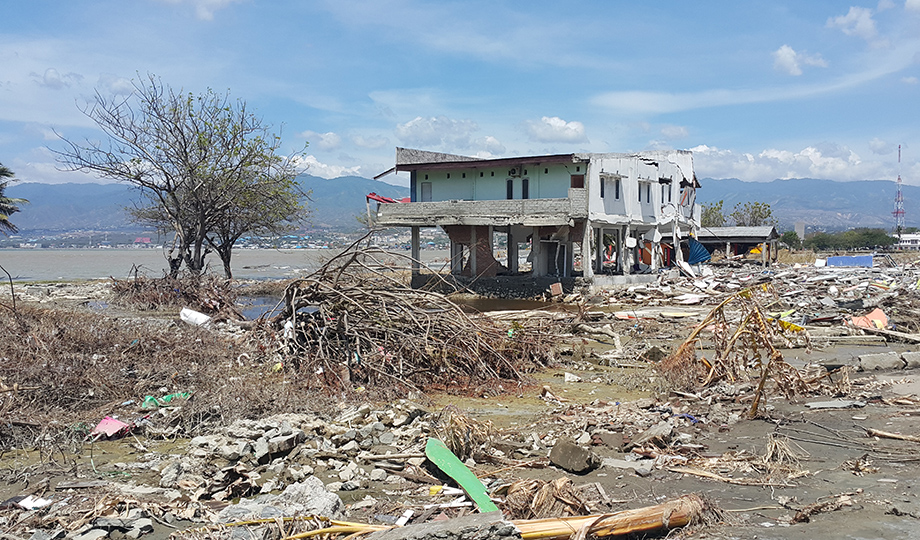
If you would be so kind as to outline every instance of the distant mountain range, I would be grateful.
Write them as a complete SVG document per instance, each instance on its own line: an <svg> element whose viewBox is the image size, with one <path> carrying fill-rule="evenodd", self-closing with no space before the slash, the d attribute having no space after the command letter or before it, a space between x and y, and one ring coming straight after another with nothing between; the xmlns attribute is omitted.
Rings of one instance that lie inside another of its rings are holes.
<svg viewBox="0 0 920 540"><path fill-rule="evenodd" d="M841 182L813 179L776 180L764 183L744 182L737 179L720 180L704 178L697 197L700 203L723 201L723 211L728 215L736 203L751 201L769 203L782 229L791 229L796 221L803 221L813 229L843 229L851 227L879 227L889 229L895 225L893 214L896 184L890 181L869 181ZM22 212L13 215L13 221L23 232L92 230L101 231L139 230L127 218L124 208L132 206L138 195L137 190L122 184L58 184L25 183L9 185L7 196L26 198L31 203L22 207ZM365 194L373 192L383 196L399 198L408 196L408 188L360 177L351 176L327 179L305 174L297 178L304 189L310 191L311 227L316 228L354 230L360 227L354 216L365 214ZM920 226L920 187L904 185L903 192L907 226Z"/></svg>
<svg viewBox="0 0 920 540"><path fill-rule="evenodd" d="M138 226L130 222L125 211L139 199L138 190L123 184L70 183L66 184L23 183L10 185L5 192L7 196L27 199L31 203L21 206L21 212L14 214L12 220L22 232L37 231L65 231L88 230L104 231L139 230ZM367 214L364 195L372 192L392 198L401 198L409 195L409 189L366 178L351 176L327 179L305 174L297 178L304 191L310 192L308 205L311 210L309 225L314 228L353 230L361 227L355 216Z"/></svg>
<svg viewBox="0 0 920 540"><path fill-rule="evenodd" d="M770 182L746 182L736 179L700 179L702 187L698 191L698 202L702 203L723 201L723 212L729 215L736 203L757 201L769 204L782 229L791 230L796 222L801 221L815 229L822 230L846 229L853 227L874 227L890 229L896 225L893 213L897 189L895 181L862 181L842 182L814 179L775 180ZM902 185L906 226L920 226L920 187Z"/></svg>

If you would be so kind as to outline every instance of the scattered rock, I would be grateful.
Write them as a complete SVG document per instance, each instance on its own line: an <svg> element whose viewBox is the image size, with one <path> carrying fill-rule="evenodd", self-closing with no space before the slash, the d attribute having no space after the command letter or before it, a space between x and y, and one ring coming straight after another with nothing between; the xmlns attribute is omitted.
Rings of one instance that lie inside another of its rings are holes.
<svg viewBox="0 0 920 540"><path fill-rule="evenodd" d="M587 473L601 465L601 459L593 452L579 446L573 442L566 440L561 440L554 445L549 456L550 462L559 467L569 472L580 474Z"/></svg>

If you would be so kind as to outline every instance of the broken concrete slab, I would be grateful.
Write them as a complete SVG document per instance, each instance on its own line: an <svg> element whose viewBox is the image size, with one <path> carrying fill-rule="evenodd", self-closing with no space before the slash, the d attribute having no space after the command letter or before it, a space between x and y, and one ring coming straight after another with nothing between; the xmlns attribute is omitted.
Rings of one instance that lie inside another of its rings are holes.
<svg viewBox="0 0 920 540"><path fill-rule="evenodd" d="M601 463L601 459L593 452L580 446L569 440L561 440L554 445L549 456L550 462L559 467L569 472L580 474L586 473L597 468Z"/></svg>
<svg viewBox="0 0 920 540"><path fill-rule="evenodd" d="M893 352L859 355L859 369L862 371L887 370L894 370L903 369L905 365L900 353Z"/></svg>
<svg viewBox="0 0 920 540"><path fill-rule="evenodd" d="M902 352L901 356L905 363L905 367L908 369L920 368L920 351L910 351L906 352Z"/></svg>
<svg viewBox="0 0 920 540"><path fill-rule="evenodd" d="M628 470L633 470L638 476L645 477L651 475L654 463L654 460L629 461L620 459L610 458L605 458L602 463L603 467Z"/></svg>
<svg viewBox="0 0 920 540"><path fill-rule="evenodd" d="M811 402L805 404L807 407L814 410L819 409L835 409L858 408L864 407L866 403L862 401L852 400L834 400L830 401Z"/></svg>

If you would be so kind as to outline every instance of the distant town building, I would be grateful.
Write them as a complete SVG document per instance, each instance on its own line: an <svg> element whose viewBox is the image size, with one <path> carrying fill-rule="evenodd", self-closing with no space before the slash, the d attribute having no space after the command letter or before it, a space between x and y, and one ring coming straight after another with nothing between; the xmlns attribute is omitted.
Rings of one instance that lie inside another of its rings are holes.
<svg viewBox="0 0 920 540"><path fill-rule="evenodd" d="M900 250L920 250L920 234L914 233L905 233L901 235L899 240L893 247Z"/></svg>

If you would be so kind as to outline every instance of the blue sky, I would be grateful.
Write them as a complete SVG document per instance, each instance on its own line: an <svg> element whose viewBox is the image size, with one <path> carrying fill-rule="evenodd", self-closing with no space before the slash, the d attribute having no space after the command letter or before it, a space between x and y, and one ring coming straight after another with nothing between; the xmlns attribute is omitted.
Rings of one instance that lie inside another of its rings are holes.
<svg viewBox="0 0 920 540"><path fill-rule="evenodd" d="M920 185L920 0L850 3L814 0L614 2L355 0L93 0L6 0L0 32L0 160L22 180L53 183L96 181L86 174L58 171L50 148L62 148L54 132L73 139L101 137L79 108L95 95L120 95L130 90L131 80L152 73L174 88L198 93L210 87L241 99L278 130L290 150L309 142L308 173L329 178L350 174L371 177L393 166L396 145L482 157L574 152L626 152L665 148L692 149L697 176L755 181L807 177L839 180L894 179L898 176L897 147L903 145L901 172L904 183Z"/></svg>

